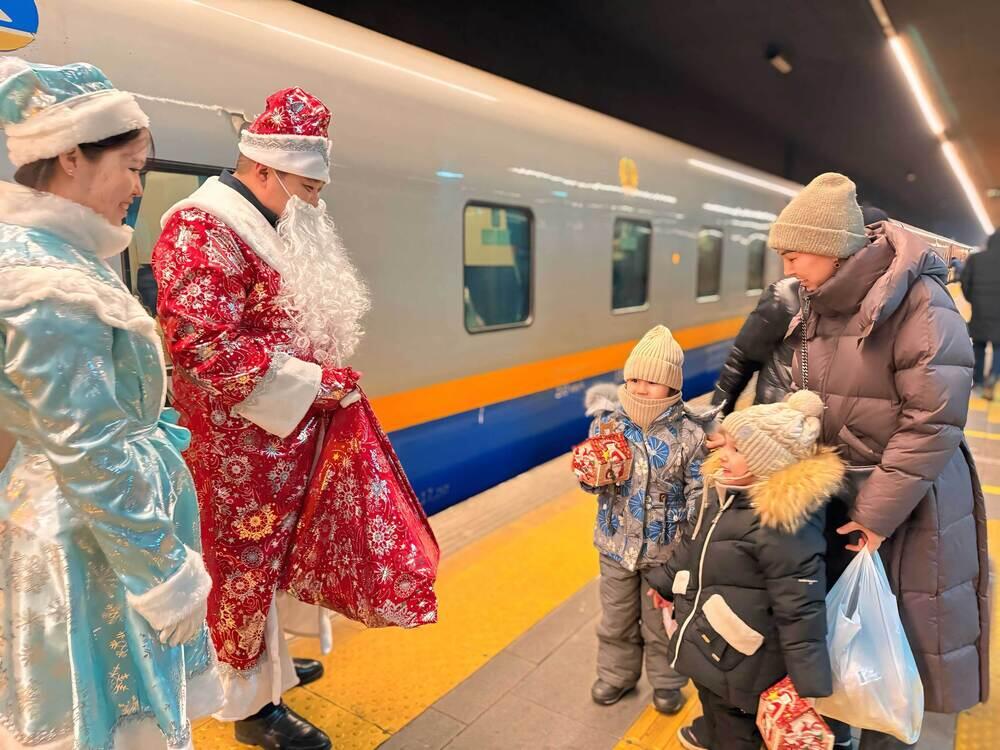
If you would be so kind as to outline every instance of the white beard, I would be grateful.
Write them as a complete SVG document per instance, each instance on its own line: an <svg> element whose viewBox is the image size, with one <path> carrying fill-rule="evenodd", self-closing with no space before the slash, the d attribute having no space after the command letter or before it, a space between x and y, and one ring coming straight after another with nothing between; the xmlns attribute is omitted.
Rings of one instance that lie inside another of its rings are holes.
<svg viewBox="0 0 1000 750"><path fill-rule="evenodd" d="M301 349L311 349L315 359L320 365L340 367L354 352L363 334L359 321L371 306L368 290L348 256L322 199L315 208L294 195L289 200L276 229L285 249L278 270L283 281L276 303L292 317L296 335L294 343Z"/></svg>

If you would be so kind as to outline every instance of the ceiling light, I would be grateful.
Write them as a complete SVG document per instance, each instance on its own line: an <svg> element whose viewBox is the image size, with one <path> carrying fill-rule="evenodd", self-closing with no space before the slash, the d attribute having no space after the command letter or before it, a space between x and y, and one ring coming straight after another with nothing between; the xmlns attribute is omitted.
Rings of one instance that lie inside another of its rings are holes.
<svg viewBox="0 0 1000 750"><path fill-rule="evenodd" d="M791 62L782 53L776 45L769 45L765 53L770 64L781 74L786 75L790 73L793 68Z"/></svg>
<svg viewBox="0 0 1000 750"><path fill-rule="evenodd" d="M960 159L953 143L949 142L942 142L941 146L945 156L953 170L986 235L991 235L994 231L994 227L989 217L973 183L965 169L964 165Z"/></svg>
<svg viewBox="0 0 1000 750"><path fill-rule="evenodd" d="M889 39L890 46L924 117L933 134L940 137L945 131L944 124L935 109L918 75L912 60L901 37L895 35Z"/></svg>
<svg viewBox="0 0 1000 750"><path fill-rule="evenodd" d="M882 0L868 0L888 40L891 49L929 127L940 143L943 152L963 191L978 221L987 235L994 233L994 228L980 196L952 142L948 140L944 125L919 77L916 67L902 38L898 35L886 10Z"/></svg>
<svg viewBox="0 0 1000 750"><path fill-rule="evenodd" d="M1000 198L1000 188L991 188L987 190L987 196L991 199L996 199Z"/></svg>

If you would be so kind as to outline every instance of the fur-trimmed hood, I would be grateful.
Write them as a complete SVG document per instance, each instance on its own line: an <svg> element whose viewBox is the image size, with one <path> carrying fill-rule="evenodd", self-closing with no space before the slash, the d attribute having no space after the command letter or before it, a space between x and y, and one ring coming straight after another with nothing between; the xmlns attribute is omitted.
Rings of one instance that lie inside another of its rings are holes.
<svg viewBox="0 0 1000 750"><path fill-rule="evenodd" d="M787 533L794 533L802 527L811 515L824 506L842 485L846 472L846 465L833 448L822 447L812 456L796 463L747 488L746 492L754 511L763 526L775 528ZM703 466L706 487L718 484L715 477L721 468L719 452L715 452L706 459Z"/></svg>
<svg viewBox="0 0 1000 750"><path fill-rule="evenodd" d="M587 389L584 400L585 412L586 416L591 417L602 412L613 412L617 410L620 404L618 394L618 386L613 383L598 383Z"/></svg>

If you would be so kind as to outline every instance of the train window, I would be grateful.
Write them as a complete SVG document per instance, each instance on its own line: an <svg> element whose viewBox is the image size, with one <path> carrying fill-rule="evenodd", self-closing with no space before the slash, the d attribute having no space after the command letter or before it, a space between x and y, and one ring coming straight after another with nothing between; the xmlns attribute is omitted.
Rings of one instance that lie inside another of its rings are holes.
<svg viewBox="0 0 1000 750"><path fill-rule="evenodd" d="M612 309L616 312L625 312L644 309L648 302L648 292L650 261L650 247L652 232L651 224L647 221L615 218L612 248Z"/></svg>
<svg viewBox="0 0 1000 750"><path fill-rule="evenodd" d="M703 302L710 302L719 300L721 288L721 279L723 244L723 232L717 228L703 227L697 235L697 300Z"/></svg>
<svg viewBox="0 0 1000 750"><path fill-rule="evenodd" d="M747 294L757 294L763 291L764 286L766 247L766 237L762 234L755 234L750 237L748 246Z"/></svg>
<svg viewBox="0 0 1000 750"><path fill-rule="evenodd" d="M123 277L127 285L155 317L156 289L151 266L151 253L160 233L160 219L170 206L192 194L209 176L218 174L221 170L197 165L187 165L170 162L151 160L143 176L143 197L134 200L125 220L134 228L132 240L123 259Z"/></svg>
<svg viewBox="0 0 1000 750"><path fill-rule="evenodd" d="M528 209L491 204L471 203L464 208L464 304L465 326L470 333L480 332L530 324L532 296L532 214Z"/></svg>

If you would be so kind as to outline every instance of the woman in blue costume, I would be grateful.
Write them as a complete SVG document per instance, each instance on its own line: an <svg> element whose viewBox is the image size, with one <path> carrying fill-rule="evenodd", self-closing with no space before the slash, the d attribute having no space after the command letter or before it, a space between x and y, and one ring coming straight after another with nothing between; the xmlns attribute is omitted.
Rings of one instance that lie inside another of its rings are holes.
<svg viewBox="0 0 1000 750"><path fill-rule="evenodd" d="M191 718L212 713L222 700L215 658L204 622L210 580L201 561L196 494L180 454L188 436L164 410L164 360L155 324L105 262L127 247L132 230L121 225L130 202L141 194L140 176L150 145L148 119L129 94L115 90L100 70L85 63L53 68L4 57L0 61L0 117L17 183L0 182L0 426L17 440L0 478L0 747L51 750L191 749Z"/></svg>

